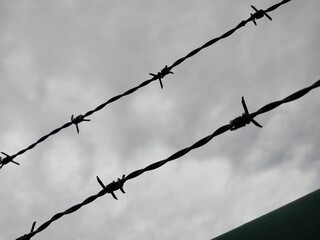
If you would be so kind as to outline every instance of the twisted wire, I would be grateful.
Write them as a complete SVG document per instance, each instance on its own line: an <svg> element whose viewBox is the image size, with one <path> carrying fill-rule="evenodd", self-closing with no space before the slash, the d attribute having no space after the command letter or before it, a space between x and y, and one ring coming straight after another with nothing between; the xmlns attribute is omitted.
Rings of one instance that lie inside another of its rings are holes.
<svg viewBox="0 0 320 240"><path fill-rule="evenodd" d="M123 175L122 178L112 182L106 186L102 182L97 176L98 183L102 186L102 190L96 194L89 197L83 201L83 202L71 207L63 212L58 213L54 215L51 219L44 223L35 230L33 232L34 224L31 232L22 236L18 240L30 239L36 234L42 231L48 227L51 223L59 219L64 216L72 213L78 210L84 206L94 201L98 198L101 197L107 193L110 193L116 200L117 198L114 193L115 191L120 190L124 193L123 186L125 182L131 179L135 178L148 171L151 171L159 168L169 162L180 158L189 152L206 144L212 140L213 138L226 132L229 130L235 130L248 124L251 122L255 122L253 118L259 115L272 110L281 105L298 99L305 95L310 91L316 88L320 87L320 79L310 86L300 90L281 100L270 103L264 106L255 112L250 114L244 101L244 98L242 98L242 103L245 112L244 116L242 120L244 124L238 124L240 118L238 117L231 121L227 124L222 126L216 130L211 134L199 140L195 143L190 146L183 149L173 154L167 158L153 163L144 168L142 168L132 172L127 176ZM262 127L258 123L257 127L258 126ZM237 121L233 120L237 119Z"/></svg>
<svg viewBox="0 0 320 240"><path fill-rule="evenodd" d="M170 66L167 68L170 70L183 62L187 59L193 56L198 53L202 50L214 44L220 40L228 37L232 34L239 29L243 27L248 23L257 19L262 18L256 14L261 12L256 12L255 14L251 14L251 16L247 19L240 22L237 26L223 34L219 37L212 39L200 47L195 49L189 53L184 57L181 58L177 60ZM265 10L259 10L263 13L265 13L273 11L282 5L287 3L291 1L292 0L283 0L283 1L272 6Z"/></svg>
<svg viewBox="0 0 320 240"><path fill-rule="evenodd" d="M255 20L259 19L265 15L268 15L265 13L273 11L282 5L292 0L283 0L283 1L272 6L265 10L261 10L257 11L253 14L247 19L242 21L234 28L230 30L223 34L219 37L212 39L204 44L200 47L195 49L190 52L185 56L177 60L169 67L166 65L158 74L154 74L150 73L153 77L143 82L139 85L130 89L123 93L113 97L98 106L94 109L89 111L88 112L73 119L73 115L71 121L66 123L62 126L52 131L48 134L42 137L34 143L29 146L10 156L5 157L0 164L0 169L5 165L10 162L18 164L13 161L17 156L21 155L30 150L51 136L55 135L62 130L74 124L76 125L77 131L79 134L79 129L78 125L83 121L90 121L88 120L83 120L94 113L99 111L105 107L109 104L114 102L118 100L123 97L133 93L139 89L149 84L154 81L159 80L161 88L163 88L162 80L165 76L169 74L174 74L171 70L179 65L186 60L192 57L198 53L202 50L231 35L240 28L244 27L247 23L252 21L256 24ZM75 120L83 119L76 122Z"/></svg>
<svg viewBox="0 0 320 240"><path fill-rule="evenodd" d="M259 115L272 110L275 108L276 108L285 103L287 103L296 100L300 98L312 90L320 86L320 79L313 84L308 87L302 89L296 92L281 100L277 101L275 101L266 105L255 112L250 114L251 118L254 118Z"/></svg>

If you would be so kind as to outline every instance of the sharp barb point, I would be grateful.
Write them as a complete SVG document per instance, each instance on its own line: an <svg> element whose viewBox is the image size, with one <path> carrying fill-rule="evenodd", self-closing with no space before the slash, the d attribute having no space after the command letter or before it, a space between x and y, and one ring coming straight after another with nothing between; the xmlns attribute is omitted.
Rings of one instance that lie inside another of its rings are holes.
<svg viewBox="0 0 320 240"><path fill-rule="evenodd" d="M251 119L251 121L254 125L258 127L263 128L263 126L258 123L258 122L253 119Z"/></svg>
<svg viewBox="0 0 320 240"><path fill-rule="evenodd" d="M249 114L249 112L247 106L245 102L244 96L242 96L242 102L241 100L245 113L248 114Z"/></svg>
<svg viewBox="0 0 320 240"><path fill-rule="evenodd" d="M105 189L106 188L102 181L101 180L97 175L96 177L98 182L103 189Z"/></svg>
<svg viewBox="0 0 320 240"><path fill-rule="evenodd" d="M160 86L162 90L163 88L163 84L161 78L159 78Z"/></svg>
<svg viewBox="0 0 320 240"><path fill-rule="evenodd" d="M258 12L257 8L255 8L252 4L251 7L257 12Z"/></svg>
<svg viewBox="0 0 320 240"><path fill-rule="evenodd" d="M0 152L3 154L7 157L11 157L9 155L4 152Z"/></svg>
<svg viewBox="0 0 320 240"><path fill-rule="evenodd" d="M114 193L115 192L111 192L111 196L112 195L114 199L118 200L118 199Z"/></svg>
<svg viewBox="0 0 320 240"><path fill-rule="evenodd" d="M30 233L31 231L31 234L34 230L36 223L36 221L34 221L32 225Z"/></svg>
<svg viewBox="0 0 320 240"><path fill-rule="evenodd" d="M17 165L19 165L21 164L17 162L12 160L11 162L12 162Z"/></svg>
<svg viewBox="0 0 320 240"><path fill-rule="evenodd" d="M267 18L271 21L272 21L272 19L266 12L264 13Z"/></svg>

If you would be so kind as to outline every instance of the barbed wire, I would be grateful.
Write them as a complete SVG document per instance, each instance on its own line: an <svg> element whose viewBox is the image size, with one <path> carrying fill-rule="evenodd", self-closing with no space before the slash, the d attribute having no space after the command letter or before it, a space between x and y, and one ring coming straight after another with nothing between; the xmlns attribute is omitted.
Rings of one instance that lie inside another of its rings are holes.
<svg viewBox="0 0 320 240"><path fill-rule="evenodd" d="M143 82L139 85L130 89L123 93L119 95L115 96L111 98L94 109L89 111L83 115L79 115L75 118L72 114L71 121L66 123L60 127L52 131L48 134L42 137L34 143L27 147L12 155L7 154L2 152L5 156L0 163L0 169L5 165L11 162L18 165L20 164L14 161L17 156L21 155L30 150L50 137L56 134L62 130L71 126L71 125L75 125L79 135L79 127L78 125L84 121L90 121L89 119L85 119L94 113L99 111L105 107L109 104L114 102L118 100L123 97L133 93L139 89L149 84L154 81L159 80L160 85L162 90L163 86L162 79L169 74L173 74L172 69L176 67L186 60L192 57L198 53L202 50L214 44L219 41L228 37L251 21L256 25L256 20L261 18L265 16L271 20L273 19L266 13L273 11L282 5L292 0L283 0L283 1L272 6L265 10L260 9L260 11L251 5L251 7L256 11L247 19L242 21L234 28L230 30L223 34L219 37L212 39L204 44L200 47L195 49L190 52L185 56L177 60L170 66L165 66L161 71L156 74L151 73L149 74L153 77Z"/></svg>
<svg viewBox="0 0 320 240"><path fill-rule="evenodd" d="M320 79L310 86L300 90L281 100L270 103L264 106L255 112L250 114L245 102L244 97L242 97L242 105L244 109L244 113L240 116L232 120L227 124L219 128L211 134L201 139L189 147L183 149L173 154L167 158L156 162L151 164L146 167L132 172L128 176L123 175L121 179L119 178L106 186L97 175L97 180L103 189L95 195L90 196L81 203L71 207L63 212L58 213L53 216L50 220L44 223L35 230L34 231L35 223L34 221L30 233L26 234L21 237L17 238L17 240L22 240L31 239L33 236L47 228L52 222L56 221L62 217L66 215L70 214L78 210L84 206L94 201L98 198L103 196L108 193L112 195L116 199L115 191L120 190L125 193L123 187L125 182L131 179L135 178L148 171L151 171L159 168L169 162L180 158L189 152L197 148L201 147L211 141L213 138L230 130L233 131L245 126L251 122L257 126L262 127L261 125L254 120L255 117L261 114L265 113L274 109L285 103L286 103L299 99L310 91L316 88L320 87Z"/></svg>

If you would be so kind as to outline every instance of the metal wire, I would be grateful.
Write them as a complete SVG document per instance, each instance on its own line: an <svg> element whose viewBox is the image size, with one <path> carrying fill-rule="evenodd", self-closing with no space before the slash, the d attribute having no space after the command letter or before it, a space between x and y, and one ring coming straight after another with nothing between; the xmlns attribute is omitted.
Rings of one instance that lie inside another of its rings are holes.
<svg viewBox="0 0 320 240"><path fill-rule="evenodd" d="M156 162L151 164L146 167L132 172L128 176L123 175L122 178L112 182L106 186L102 182L98 176L97 179L98 183L102 186L102 190L95 195L93 195L84 200L83 202L71 207L63 212L58 213L54 215L51 219L44 223L35 230L34 229L34 222L31 232L20 237L19 240L27 239L31 239L33 236L47 228L51 223L59 219L65 215L71 214L86 205L101 197L107 193L110 193L116 200L117 198L114 193L115 191L120 190L124 193L123 187L125 182L131 179L135 178L148 171L151 171L159 168L169 162L180 158L189 152L206 144L210 141L215 137L228 131L229 130L235 130L248 124L255 121L254 118L259 115L270 111L283 104L299 99L310 91L316 88L320 87L320 79L310 86L300 90L281 100L270 103L264 106L255 112L250 114L244 101L244 99L242 96L242 104L245 112L243 115L232 120L227 124L219 128L211 134L201 139L189 147L183 149L173 154L167 158ZM255 125L260 126L255 123Z"/></svg>
<svg viewBox="0 0 320 240"><path fill-rule="evenodd" d="M30 150L51 136L56 134L62 130L69 127L75 123L78 134L79 132L79 124L84 121L90 121L85 118L102 109L109 104L118 100L123 97L133 93L139 89L149 84L154 81L159 80L161 88L163 88L162 80L165 76L169 74L173 74L172 69L176 67L189 58L191 58L202 50L210 46L223 39L228 37L232 34L237 30L245 26L247 23L252 21L256 26L256 20L262 18L264 15L270 19L272 18L266 13L273 11L282 5L292 0L283 0L283 1L272 6L265 10L258 10L252 6L255 11L248 19L242 21L234 28L228 31L220 36L210 40L200 47L195 49L187 54L187 55L177 60L169 67L166 65L161 71L156 74L150 73L153 77L143 82L139 85L130 89L123 93L119 95L115 96L111 98L94 109L89 111L86 113L73 118L73 114L71 121L66 123L62 126L52 131L48 134L42 137L34 143L27 147L12 155L7 155L0 163L0 169L5 165L11 162L17 164L17 162L13 161L17 156L21 155Z"/></svg>

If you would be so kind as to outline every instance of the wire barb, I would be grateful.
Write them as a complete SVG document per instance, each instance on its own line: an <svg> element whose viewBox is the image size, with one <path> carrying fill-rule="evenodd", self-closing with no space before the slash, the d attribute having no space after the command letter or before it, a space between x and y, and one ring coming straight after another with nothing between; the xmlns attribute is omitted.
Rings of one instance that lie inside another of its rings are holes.
<svg viewBox="0 0 320 240"><path fill-rule="evenodd" d="M30 240L32 236L30 234L34 232L35 224L36 226L36 221L33 222L33 223L29 234L26 234L16 239L17 240Z"/></svg>
<svg viewBox="0 0 320 240"><path fill-rule="evenodd" d="M0 152L7 157L4 158L0 157L0 169L5 165L9 163L10 162L11 162L17 165L20 165L20 163L13 161L13 157L3 152Z"/></svg>
<svg viewBox="0 0 320 240"><path fill-rule="evenodd" d="M180 150L176 152L167 158L153 163L143 168L134 171L127 175L128 176L123 175L122 179L118 179L117 182L113 181L113 182L106 186L102 182L97 176L98 183L104 188L96 194L92 195L88 197L80 203L73 206L64 211L57 213L48 220L38 227L36 231L29 233L29 238L21 239L23 240L27 239L28 240L35 235L44 230L48 227L54 222L58 220L64 216L71 214L77 211L83 207L89 204L108 193L120 190L124 193L123 186L126 181L133 179L139 176L148 171L152 171L161 167L167 163L178 159L185 155L191 151L199 148L210 142L214 138L225 133L235 126L228 124L224 125L217 129L211 134L202 138L190 146ZM320 87L320 79L315 82L315 83L292 94L280 100L273 102L269 103L258 110L250 114L249 113L243 97L242 98L242 103L245 113L250 116L248 118L257 125L257 123L252 119L259 115L270 111L280 106L280 105L294 101L302 97L312 90ZM113 193L115 199L117 199Z"/></svg>
<svg viewBox="0 0 320 240"><path fill-rule="evenodd" d="M252 7L255 11L255 12L253 15L251 12L251 18L254 24L257 26L256 19L259 19L265 16L271 21L272 21L272 19L267 13L267 12L261 9L259 10L252 5L251 4L251 9Z"/></svg>
<svg viewBox="0 0 320 240"><path fill-rule="evenodd" d="M249 113L248 109L245 102L244 97L242 97L242 102L241 100L244 109L244 113L240 116L230 121L231 128L229 129L232 131L233 131L245 126L251 122L258 127L262 128L262 126L257 122L253 119Z"/></svg>
<svg viewBox="0 0 320 240"><path fill-rule="evenodd" d="M126 180L125 177L125 175L123 175L121 179L119 178L116 180L118 181L114 181L106 186L104 184L98 176L96 176L98 182L103 189L104 190L112 195L114 199L118 200L118 199L114 193L114 191L119 190L123 193L125 193L123 186Z"/></svg>
<svg viewBox="0 0 320 240"><path fill-rule="evenodd" d="M72 115L71 118L71 122L76 125L77 132L79 135L79 129L78 124L84 121L90 121L90 119L85 119L83 115L80 115L74 118L74 115Z"/></svg>
<svg viewBox="0 0 320 240"><path fill-rule="evenodd" d="M149 73L150 75L157 79L159 79L160 84L161 88L162 90L163 88L162 77L163 79L166 75L171 74L175 74L171 71L171 67L170 69L166 64L165 67L159 72L157 74Z"/></svg>
<svg viewBox="0 0 320 240"><path fill-rule="evenodd" d="M101 110L110 104L118 100L135 92L145 86L158 79L162 90L163 88L162 78L168 74L173 74L172 69L183 63L183 62L199 53L201 51L230 36L239 29L243 27L248 23L252 21L256 24L255 20L261 18L265 16L272 20L268 13L275 10L279 7L293 0L283 0L278 3L273 5L267 9L263 10L257 10L254 6L250 6L256 11L247 19L241 21L238 25L224 33L220 36L214 38L208 41L198 48L194 49L183 57L176 60L172 65L168 66L166 65L161 71L156 74L150 73L153 77L152 79L149 79L134 87L124 92L109 99L92 110L90 110L82 116L87 117ZM79 129L78 124L82 121L78 121L75 119L71 119L71 122L67 122L62 126L53 130L49 133L45 135L29 146L21 150L12 156L14 158L34 148L39 144L43 142L50 137L56 134L66 128L74 124L76 125L77 131L79 134ZM90 121L88 120L81 120L84 121Z"/></svg>

